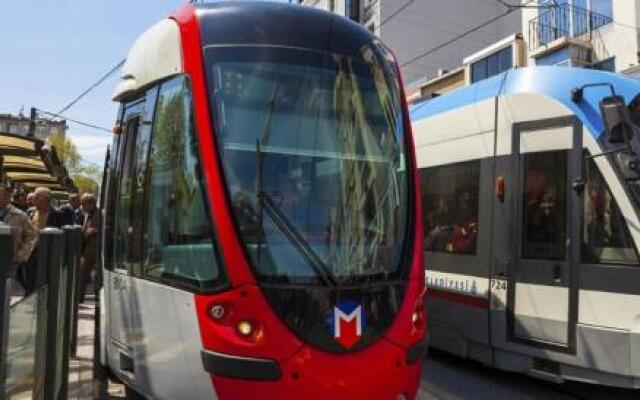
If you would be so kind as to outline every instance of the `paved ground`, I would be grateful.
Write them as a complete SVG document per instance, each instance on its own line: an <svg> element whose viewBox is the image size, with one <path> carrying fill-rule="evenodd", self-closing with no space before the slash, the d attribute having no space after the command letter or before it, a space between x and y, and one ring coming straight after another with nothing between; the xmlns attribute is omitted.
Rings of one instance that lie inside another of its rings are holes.
<svg viewBox="0 0 640 400"><path fill-rule="evenodd" d="M574 383L556 385L518 374L507 373L489 368L473 361L465 360L432 350L425 362L418 399L423 400L447 400L470 399L478 400L509 399L517 400L542 399L634 400L640 399L640 391L627 391L597 386ZM95 398L109 400L124 399L124 386L110 382L106 386L93 381L93 334L95 305L90 302L79 307L79 330L77 356L70 363L69 388L68 399L86 400ZM35 301L19 303L21 318L15 319L14 332L10 346L9 381L15 389L11 399L21 400L30 398L30 388L34 383L30 375L32 343L34 307Z"/></svg>
<svg viewBox="0 0 640 400"><path fill-rule="evenodd" d="M447 400L467 399L482 400L507 399L514 400L547 399L628 400L640 400L640 390L634 391L618 389L572 382L559 385L539 380L520 374L510 373L490 368L476 362L461 359L442 352L431 350L423 368L421 386L418 398L422 400L432 399Z"/></svg>

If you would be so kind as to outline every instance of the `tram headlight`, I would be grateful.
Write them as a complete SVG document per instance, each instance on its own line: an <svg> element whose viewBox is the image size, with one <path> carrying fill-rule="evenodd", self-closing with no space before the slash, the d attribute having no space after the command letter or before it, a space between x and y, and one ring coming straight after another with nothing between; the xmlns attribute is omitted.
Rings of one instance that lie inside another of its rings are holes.
<svg viewBox="0 0 640 400"><path fill-rule="evenodd" d="M248 337L252 335L254 333L254 329L253 325L250 321L244 320L239 322L236 328L239 335L244 337Z"/></svg>
<svg viewBox="0 0 640 400"><path fill-rule="evenodd" d="M220 321L221 320L225 317L227 313L224 305L220 304L215 304L209 309L209 313L212 319L216 321Z"/></svg>

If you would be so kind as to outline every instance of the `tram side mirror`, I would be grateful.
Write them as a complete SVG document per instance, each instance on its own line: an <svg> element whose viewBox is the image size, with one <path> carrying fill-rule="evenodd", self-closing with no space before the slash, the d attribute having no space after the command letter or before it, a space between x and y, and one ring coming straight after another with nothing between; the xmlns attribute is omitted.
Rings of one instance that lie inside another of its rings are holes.
<svg viewBox="0 0 640 400"><path fill-rule="evenodd" d="M622 151L614 154L614 158L625 180L630 181L634 181L640 179L640 160L635 152L631 151Z"/></svg>
<svg viewBox="0 0 640 400"><path fill-rule="evenodd" d="M599 103L603 120L607 132L607 136L610 143L623 143L627 140L630 139L633 131L630 125L628 111L626 107L624 99L620 96L606 96Z"/></svg>

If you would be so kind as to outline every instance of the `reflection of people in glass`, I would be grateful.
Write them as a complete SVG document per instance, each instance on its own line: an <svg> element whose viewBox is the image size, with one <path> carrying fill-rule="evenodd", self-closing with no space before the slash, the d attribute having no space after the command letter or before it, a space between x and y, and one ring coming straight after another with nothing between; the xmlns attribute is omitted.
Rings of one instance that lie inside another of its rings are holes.
<svg viewBox="0 0 640 400"><path fill-rule="evenodd" d="M467 191L463 191L458 198L458 213L452 235L451 240L451 251L461 253L471 253L475 250L477 234L477 221L476 217L472 211L471 202L471 194Z"/></svg>
<svg viewBox="0 0 640 400"><path fill-rule="evenodd" d="M436 251L445 251L451 234L450 215L448 202L446 196L442 195L437 197L432 205L433 210L427 214L427 223L425 231L427 232L424 245L427 250Z"/></svg>
<svg viewBox="0 0 640 400"><path fill-rule="evenodd" d="M245 189L242 185L238 184L232 190L232 202L238 221L238 226L244 236L248 238L248 241L253 243L261 241L262 233L260 227L259 217L251 200L252 194Z"/></svg>
<svg viewBox="0 0 640 400"><path fill-rule="evenodd" d="M632 121L636 126L640 126L640 99L634 99L629 105L628 107L629 113L630 118Z"/></svg>
<svg viewBox="0 0 640 400"><path fill-rule="evenodd" d="M530 210L533 211L530 222L528 225L528 236L531 241L549 243L555 243L558 237L558 220L557 197L557 192L555 188L549 185L545 185L536 203L531 204Z"/></svg>
<svg viewBox="0 0 640 400"><path fill-rule="evenodd" d="M589 247L590 246L601 248L609 244L611 237L610 233L607 228L606 203L606 194L595 185L591 184L588 189L589 205L587 227L587 235Z"/></svg>

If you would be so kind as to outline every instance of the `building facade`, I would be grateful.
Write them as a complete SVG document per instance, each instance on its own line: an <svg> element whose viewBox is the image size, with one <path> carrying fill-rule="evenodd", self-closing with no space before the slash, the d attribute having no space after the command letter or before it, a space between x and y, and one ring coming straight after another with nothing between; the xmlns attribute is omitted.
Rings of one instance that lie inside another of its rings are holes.
<svg viewBox="0 0 640 400"><path fill-rule="evenodd" d="M458 67L466 56L521 30L521 9L514 9L507 13L508 7L495 0L298 0L303 5L312 6L336 13L359 22L376 35L393 50L399 61L405 82L411 91L424 83ZM468 34L462 35L472 28L503 14L493 22ZM459 36L455 43L443 46L447 41ZM514 4L519 0L511 0Z"/></svg>
<svg viewBox="0 0 640 400"><path fill-rule="evenodd" d="M521 34L512 35L464 58L461 67L434 78L421 81L412 89L409 101L421 101L460 87L474 83L510 69L528 66L547 66L551 65L588 68L616 72L640 78L640 0L541 0L534 2L524 0L521 16Z"/></svg>
<svg viewBox="0 0 640 400"><path fill-rule="evenodd" d="M16 115L10 114L0 114L0 133L6 133L25 137L30 135L31 118L20 114ZM44 118L35 117L35 122L33 126L34 130L34 137L38 138L43 140L52 135L60 135L65 136L67 128L66 121L54 121Z"/></svg>
<svg viewBox="0 0 640 400"><path fill-rule="evenodd" d="M539 9L525 9L522 13L522 31L527 45L529 65L559 65L592 68L612 71L639 76L639 52L640 0L555 0L555 4L547 0L538 1Z"/></svg>

